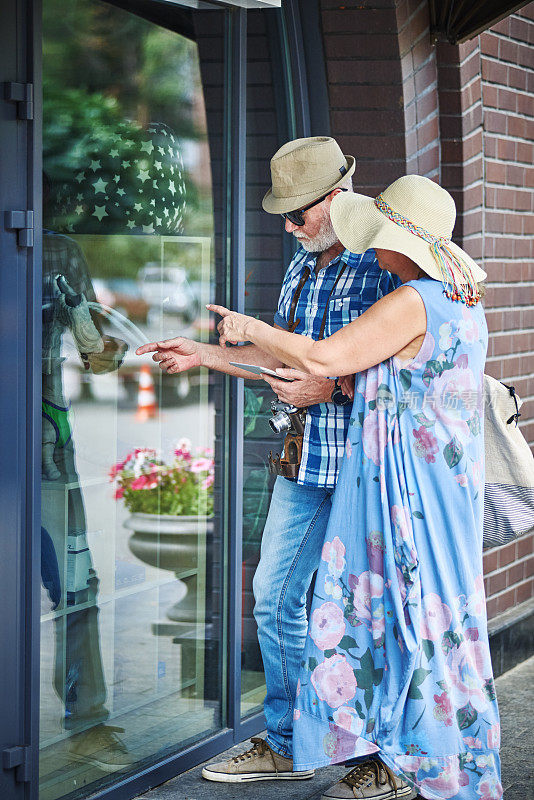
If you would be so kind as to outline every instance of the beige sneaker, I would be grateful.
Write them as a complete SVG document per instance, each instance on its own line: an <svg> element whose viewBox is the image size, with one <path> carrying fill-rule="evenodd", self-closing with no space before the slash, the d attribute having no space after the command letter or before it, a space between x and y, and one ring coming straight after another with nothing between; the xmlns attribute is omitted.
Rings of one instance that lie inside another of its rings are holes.
<svg viewBox="0 0 534 800"><path fill-rule="evenodd" d="M107 772L113 772L128 769L136 762L129 753L126 747L117 734L124 731L124 729L109 725L101 724L91 729L75 735L69 740L67 745L70 756L73 760L91 764Z"/></svg>
<svg viewBox="0 0 534 800"><path fill-rule="evenodd" d="M356 766L340 781L323 794L321 800L401 800L411 800L417 796L410 786L404 781L398 777L384 764L379 759L371 758Z"/></svg>
<svg viewBox="0 0 534 800"><path fill-rule="evenodd" d="M245 752L234 757L228 761L212 764L202 770L202 777L208 780L219 782L228 782L235 783L274 779L285 780L300 780L312 778L314 774L314 770L294 772L292 759L279 755L270 748L266 741L260 738L255 737L251 738L253 746Z"/></svg>

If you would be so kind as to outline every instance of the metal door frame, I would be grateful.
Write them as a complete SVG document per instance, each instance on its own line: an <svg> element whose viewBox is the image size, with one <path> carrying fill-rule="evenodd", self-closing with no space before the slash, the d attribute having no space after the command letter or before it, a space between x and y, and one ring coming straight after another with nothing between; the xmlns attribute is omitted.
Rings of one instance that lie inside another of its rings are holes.
<svg viewBox="0 0 534 800"><path fill-rule="evenodd" d="M0 138L3 156L0 168L0 211L34 210L34 247L17 246L24 234L0 227L0 299L4 329L0 339L0 359L6 390L1 401L2 425L0 439L3 557L0 564L6 623L3 639L5 696L0 698L0 733L2 749L22 746L27 768L0 770L0 794L4 800L38 800L39 793L40 573L41 363L42 131L41 0L2 0L2 81L34 84L34 112L32 120L16 120L17 111L24 113L23 102L3 102L0 117ZM243 382L226 379L230 475L239 476L227 487L225 517L228 532L225 582L228 617L227 727L204 741L95 793L94 798L127 800L214 756L264 728L263 713L241 720L241 635L242 479L239 468L243 450ZM227 303L243 311L245 266L246 91L247 73L246 31L247 11L228 3L226 42L227 94L226 136L228 204L226 227L230 243L227 266L233 265L227 284ZM281 11L269 10L273 14L283 15L284 29L292 56L285 80L291 81L294 101L298 111L292 135L310 135L309 103L297 0L285 0Z"/></svg>

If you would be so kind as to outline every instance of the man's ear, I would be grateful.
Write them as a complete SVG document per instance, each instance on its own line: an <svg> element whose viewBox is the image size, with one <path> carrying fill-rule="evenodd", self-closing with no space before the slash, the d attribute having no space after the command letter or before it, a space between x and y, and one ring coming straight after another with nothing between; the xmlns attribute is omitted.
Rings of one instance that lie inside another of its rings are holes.
<svg viewBox="0 0 534 800"><path fill-rule="evenodd" d="M336 188L330 192L325 199L327 199L326 200L328 204L327 206L328 210L330 209L330 205L333 199L336 195L342 191L340 188Z"/></svg>

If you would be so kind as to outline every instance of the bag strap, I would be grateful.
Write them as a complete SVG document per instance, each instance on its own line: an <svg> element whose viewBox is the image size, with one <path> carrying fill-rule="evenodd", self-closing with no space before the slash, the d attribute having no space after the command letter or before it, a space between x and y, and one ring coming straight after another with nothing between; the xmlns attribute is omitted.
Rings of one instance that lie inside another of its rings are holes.
<svg viewBox="0 0 534 800"><path fill-rule="evenodd" d="M288 331L292 333L294 332L300 321L300 319L294 320L297 305L304 286L306 283L311 273L309 266L306 266L294 293L291 304L288 322Z"/></svg>
<svg viewBox="0 0 534 800"><path fill-rule="evenodd" d="M516 427L518 427L518 420L521 415L519 408L517 396L514 385L513 387L502 382L502 385L506 387L514 401L516 409L516 413L510 416L508 420L507 419L507 424L511 424L515 419Z"/></svg>

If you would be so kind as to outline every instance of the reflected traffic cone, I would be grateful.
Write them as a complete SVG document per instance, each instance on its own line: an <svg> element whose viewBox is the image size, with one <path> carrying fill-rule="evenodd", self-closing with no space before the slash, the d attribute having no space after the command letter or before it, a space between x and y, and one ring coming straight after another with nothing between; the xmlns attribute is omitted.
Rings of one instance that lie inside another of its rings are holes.
<svg viewBox="0 0 534 800"><path fill-rule="evenodd" d="M139 380L138 405L137 411L134 419L139 422L143 422L148 420L157 416L158 409L156 399L154 383L149 365L142 365L140 369Z"/></svg>

